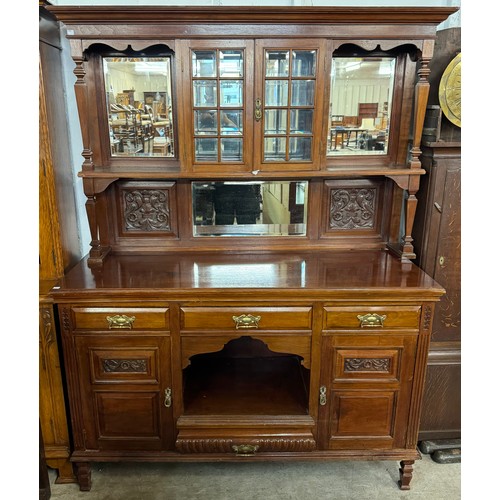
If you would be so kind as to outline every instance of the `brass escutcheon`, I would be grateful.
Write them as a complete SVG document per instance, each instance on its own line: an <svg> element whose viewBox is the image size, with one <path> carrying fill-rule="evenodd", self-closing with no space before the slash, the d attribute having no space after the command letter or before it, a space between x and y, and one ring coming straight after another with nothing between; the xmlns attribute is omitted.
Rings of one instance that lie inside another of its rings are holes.
<svg viewBox="0 0 500 500"><path fill-rule="evenodd" d="M386 318L386 315L381 315L374 313L368 313L364 315L358 315L357 317L360 322L360 327L383 327L383 323Z"/></svg>
<svg viewBox="0 0 500 500"><path fill-rule="evenodd" d="M254 316L250 314L242 314L238 316L233 316L232 318L235 323L236 329L249 329L253 328L256 329L260 328L258 324L262 316Z"/></svg>
<svg viewBox="0 0 500 500"><path fill-rule="evenodd" d="M129 317L125 315L116 315L114 316L107 316L106 319L108 322L109 329L132 329L133 323L136 319L135 316Z"/></svg>
<svg viewBox="0 0 500 500"><path fill-rule="evenodd" d="M255 119L256 121L260 121L262 118L262 100L258 98L255 101L255 114L254 112Z"/></svg>
<svg viewBox="0 0 500 500"><path fill-rule="evenodd" d="M241 445L233 445L232 447L233 451L235 451L238 456L251 456L255 455L255 454L259 448L259 445L243 444Z"/></svg>

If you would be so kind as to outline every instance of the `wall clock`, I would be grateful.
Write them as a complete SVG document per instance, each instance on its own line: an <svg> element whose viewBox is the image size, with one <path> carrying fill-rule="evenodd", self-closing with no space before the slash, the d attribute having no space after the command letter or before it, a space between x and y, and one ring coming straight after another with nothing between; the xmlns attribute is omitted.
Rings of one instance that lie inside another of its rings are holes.
<svg viewBox="0 0 500 500"><path fill-rule="evenodd" d="M439 101L442 109L446 117L454 124L459 127L461 127L461 53L459 53L449 64L442 75L439 87Z"/></svg>

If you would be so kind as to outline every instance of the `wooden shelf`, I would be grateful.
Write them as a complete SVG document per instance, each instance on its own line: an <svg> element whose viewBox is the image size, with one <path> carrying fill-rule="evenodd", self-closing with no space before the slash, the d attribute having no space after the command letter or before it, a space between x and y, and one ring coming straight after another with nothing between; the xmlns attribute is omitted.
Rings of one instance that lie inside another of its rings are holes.
<svg viewBox="0 0 500 500"><path fill-rule="evenodd" d="M304 415L308 413L308 399L304 377L305 369L301 367L299 357L290 355L282 356L243 358L217 357L209 355L201 355L185 370L184 403L186 415L214 415Z"/></svg>

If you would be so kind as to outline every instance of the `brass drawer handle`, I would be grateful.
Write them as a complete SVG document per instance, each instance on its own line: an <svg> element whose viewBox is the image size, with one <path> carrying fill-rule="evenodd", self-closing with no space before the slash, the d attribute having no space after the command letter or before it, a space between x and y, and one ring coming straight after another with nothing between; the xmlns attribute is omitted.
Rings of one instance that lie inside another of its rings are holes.
<svg viewBox="0 0 500 500"><path fill-rule="evenodd" d="M132 329L133 323L136 319L134 315L130 317L125 315L116 315L114 316L107 316L106 319L108 322L109 329Z"/></svg>
<svg viewBox="0 0 500 500"><path fill-rule="evenodd" d="M165 396L164 401L164 406L168 408L171 407L172 403L172 392L170 388L166 388L164 392Z"/></svg>
<svg viewBox="0 0 500 500"><path fill-rule="evenodd" d="M233 316L232 318L235 323L236 329L253 329L251 328L258 329L259 327L259 322L262 316L254 316L250 314L243 314L239 316Z"/></svg>
<svg viewBox="0 0 500 500"><path fill-rule="evenodd" d="M326 405L327 399L327 398L326 394L327 390L326 386L321 386L320 389L320 395L319 402L322 406Z"/></svg>
<svg viewBox="0 0 500 500"><path fill-rule="evenodd" d="M255 454L259 448L259 445L243 444L241 445L233 445L232 447L233 451L235 451L238 456L251 456L255 455Z"/></svg>
<svg viewBox="0 0 500 500"><path fill-rule="evenodd" d="M385 315L379 315L375 313L370 313L363 315L358 315L357 317L360 322L360 328L367 327L383 327L383 323L387 316Z"/></svg>

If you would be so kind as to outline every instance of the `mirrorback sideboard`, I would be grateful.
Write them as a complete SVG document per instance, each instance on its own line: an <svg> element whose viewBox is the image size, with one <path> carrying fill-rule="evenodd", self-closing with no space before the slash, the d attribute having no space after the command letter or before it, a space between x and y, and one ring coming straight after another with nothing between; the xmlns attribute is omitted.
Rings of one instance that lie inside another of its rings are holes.
<svg viewBox="0 0 500 500"><path fill-rule="evenodd" d="M48 7L64 25L75 63L75 88L83 141L82 180L92 241L88 255L50 292L59 310L74 446L72 456L81 490L91 489L91 462L109 461L400 460L400 488L409 489L416 449L426 363L434 308L445 290L410 261L415 258L411 235L422 168L419 157L436 26L457 9L451 8L329 8Z"/></svg>

